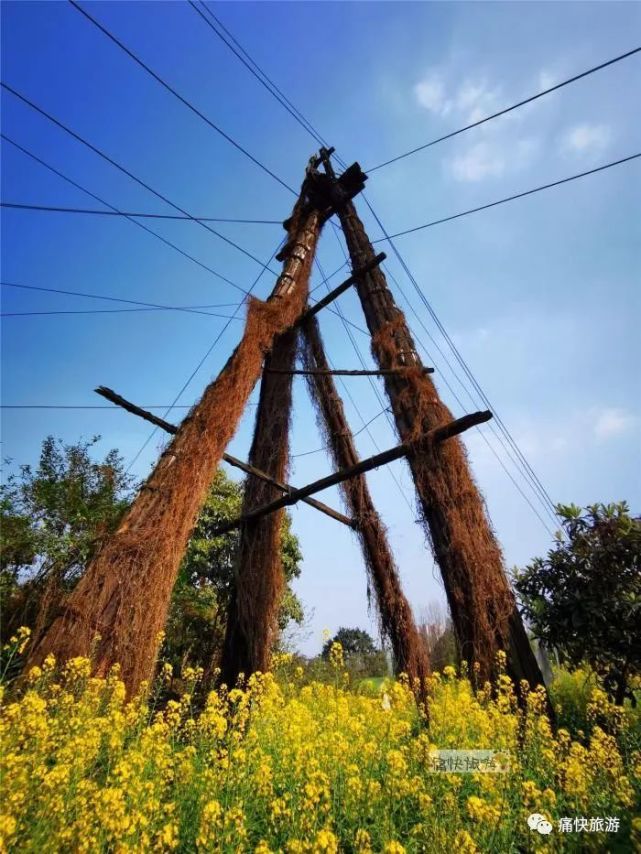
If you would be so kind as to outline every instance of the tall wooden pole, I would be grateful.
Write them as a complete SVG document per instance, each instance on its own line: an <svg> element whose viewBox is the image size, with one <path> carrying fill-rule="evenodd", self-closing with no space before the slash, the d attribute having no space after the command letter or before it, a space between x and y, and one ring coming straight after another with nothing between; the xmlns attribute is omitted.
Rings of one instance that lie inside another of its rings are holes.
<svg viewBox="0 0 641 854"><path fill-rule="evenodd" d="M102 676L117 662L130 695L153 675L155 661L178 569L214 472L234 432L275 337L292 326L305 309L306 290L297 286L315 248L321 225L321 214L309 201L309 184L305 181L289 224L289 237L283 270L268 302L250 301L243 338L215 381L208 386L198 404L185 419L113 535L89 564L86 572L32 652L31 663L38 663L51 652L58 660L92 654L95 673Z"/></svg>
<svg viewBox="0 0 641 854"><path fill-rule="evenodd" d="M348 511L356 523L355 529L359 537L368 573L368 585L373 587L383 635L391 642L396 673L407 673L418 694L422 696L425 688L425 678L429 673L429 662L427 650L419 635L410 606L403 592L385 528L376 510L364 474L342 482L341 488ZM326 357L317 318L313 317L303 324L303 361L308 373L308 385L319 416L319 425L326 435L335 466L338 470L351 468L359 462L357 450L345 414L342 400L336 388Z"/></svg>
<svg viewBox="0 0 641 854"><path fill-rule="evenodd" d="M440 570L462 654L482 682L493 674L496 651L503 648L508 656L509 672L517 682L524 678L531 686L543 684L542 675L531 648L504 570L502 554L489 521L483 500L473 479L462 443L457 438L438 445L421 445L420 436L452 419L451 414L441 400L429 375L425 373L403 313L396 305L381 268L376 266L355 283L372 339L372 351L380 369L406 367L405 373L385 374L384 379L399 434L403 442L419 441L417 448L408 458L429 539ZM335 182L333 201L341 222L353 266L360 269L376 255L352 201L344 197L339 184ZM330 181L335 179L328 152L320 152Z"/></svg>
<svg viewBox="0 0 641 854"><path fill-rule="evenodd" d="M278 615L285 583L282 561L282 533L284 508L272 514L244 522L240 527L239 553L228 614L220 668L220 680L232 688L241 674L248 676L257 671L265 672L269 669L272 649L276 636ZM271 354L267 357L263 374L249 463L279 481L286 479L289 459L289 429L291 413L293 376L291 372L295 361L297 345L297 331L291 329L276 339ZM245 483L243 515L283 494L274 485L256 478L248 478ZM297 285L308 290L302 282ZM309 269L307 265L306 272L308 282Z"/></svg>

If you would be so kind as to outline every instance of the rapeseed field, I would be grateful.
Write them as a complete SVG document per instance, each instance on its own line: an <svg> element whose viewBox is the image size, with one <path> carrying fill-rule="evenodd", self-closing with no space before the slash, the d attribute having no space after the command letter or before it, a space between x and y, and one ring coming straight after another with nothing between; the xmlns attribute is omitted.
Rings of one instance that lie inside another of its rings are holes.
<svg viewBox="0 0 641 854"><path fill-rule="evenodd" d="M192 851L302 854L306 852L446 852L600 851L633 850L641 835L632 817L641 794L641 761L636 718L612 705L597 687L592 691L587 710L590 731L571 734L562 728L554 732L545 714L543 694L530 692L524 710L518 707L510 679L500 674L497 684L475 691L449 667L429 679L429 721L417 705L407 682L388 680L380 690L359 691L345 675L339 646L332 650L334 682L306 684L303 671L282 658L274 674L254 675L242 687L210 693L197 710L195 699L199 673L191 669L180 675L181 696L159 704L158 696L174 678L166 666L152 691L127 703L117 669L103 679L91 678L88 659L70 660L60 672L52 659L31 670L23 686L8 689L1 708L2 782L1 850L21 852L103 852ZM445 773L434 768L436 749L489 749L499 751L509 769L500 773ZM561 817L599 818L591 831L560 832ZM533 812L545 817L554 828L545 835L530 828L527 819ZM15 639L18 647L28 642L25 634Z"/></svg>

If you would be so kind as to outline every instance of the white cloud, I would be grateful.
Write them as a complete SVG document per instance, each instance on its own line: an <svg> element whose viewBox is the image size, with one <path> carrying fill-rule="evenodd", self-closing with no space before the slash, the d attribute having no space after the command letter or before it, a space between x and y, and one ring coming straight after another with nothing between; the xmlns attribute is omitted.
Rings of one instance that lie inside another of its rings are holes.
<svg viewBox="0 0 641 854"><path fill-rule="evenodd" d="M490 89L485 81L475 81L468 79L459 88L456 95L456 106L459 112L463 114L467 123L473 123L497 111L499 104L499 90Z"/></svg>
<svg viewBox="0 0 641 854"><path fill-rule="evenodd" d="M447 114L450 110L452 105L445 95L445 87L441 78L436 74L431 74L415 85L414 90L415 95L420 105L430 111L443 115Z"/></svg>
<svg viewBox="0 0 641 854"><path fill-rule="evenodd" d="M561 139L561 151L567 155L575 154L592 157L600 155L608 146L612 135L611 130L607 125L594 125L583 123L568 130Z"/></svg>
<svg viewBox="0 0 641 854"><path fill-rule="evenodd" d="M514 138L515 121L508 115L504 121L491 122L481 127L481 140L463 148L460 154L444 159L444 166L447 173L458 182L477 182L522 170L531 164L540 149L540 140L532 137ZM450 82L440 69L431 69L414 87L414 95L419 105L433 114L442 117L449 114L457 124L472 124L496 112L505 103L502 91L480 76L470 76L459 82Z"/></svg>
<svg viewBox="0 0 641 854"><path fill-rule="evenodd" d="M505 161L497 147L484 142L480 142L471 147L462 155L452 158L449 162L449 167L454 178L459 181L468 182L476 182L488 177L495 177L501 175L505 169Z"/></svg>
<svg viewBox="0 0 641 854"><path fill-rule="evenodd" d="M594 433L597 438L602 441L617 437L628 431L637 421L636 417L622 409L616 408L605 408L599 412L594 423Z"/></svg>

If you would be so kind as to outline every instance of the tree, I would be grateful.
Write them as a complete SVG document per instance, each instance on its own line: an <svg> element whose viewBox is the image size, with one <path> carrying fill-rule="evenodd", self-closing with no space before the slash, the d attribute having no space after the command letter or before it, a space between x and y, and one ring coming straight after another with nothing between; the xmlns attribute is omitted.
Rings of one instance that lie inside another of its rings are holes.
<svg viewBox="0 0 641 854"><path fill-rule="evenodd" d="M369 634L362 629L341 627L334 636L324 644L321 654L322 659L328 660L333 643L341 643L345 664L352 678L363 678L369 676L377 676L386 675L388 670L387 660L384 651L378 648Z"/></svg>
<svg viewBox="0 0 641 854"><path fill-rule="evenodd" d="M370 655L378 651L370 635L362 629L354 628L345 628L341 627L333 638L327 640L323 647L322 654L323 658L328 659L331 648L334 643L340 643L343 650L343 654L345 658L356 655Z"/></svg>
<svg viewBox="0 0 641 854"><path fill-rule="evenodd" d="M535 636L549 648L556 649L561 659L575 667L586 661L601 677L617 703L621 704L626 696L632 696L628 687L631 678L641 672L641 519L632 517L625 502L611 504L594 504L583 510L573 505L557 507L567 539L559 535L555 546L545 558L537 558L523 570L515 573L515 586L524 614Z"/></svg>
<svg viewBox="0 0 641 854"><path fill-rule="evenodd" d="M193 665L200 665L207 669L216 661L224 638L226 619L234 578L239 542L239 529L217 536L212 533L221 523L240 516L244 486L232 480L220 469L212 482L208 497L188 546L174 590L167 626L162 657L179 670L188 661ZM282 558L286 586L279 614L279 627L282 632L290 621L301 624L305 616L301 604L289 583L299 575L302 556L297 538L290 530L290 517L285 514L284 523Z"/></svg>
<svg viewBox="0 0 641 854"><path fill-rule="evenodd" d="M93 553L115 528L133 496L134 480L125 473L123 461L117 450L110 450L101 461L91 458L100 437L68 445L50 436L44 440L37 469L24 465L0 487L2 546L0 553L0 601L2 605L2 638L8 637L21 625L29 626L36 635L48 625L65 594L73 589ZM222 642L238 544L238 530L214 538L212 530L223 521L240 515L243 487L218 470L187 550L174 591L166 631L164 657L177 667L187 663L208 667L216 656ZM286 515L282 558L287 583L279 617L281 630L291 621L303 622L303 608L288 583L299 574L302 557L297 538L290 532L290 520Z"/></svg>
<svg viewBox="0 0 641 854"><path fill-rule="evenodd" d="M0 575L3 613L2 630L6 635L22 624L39 630L45 627L62 595L74 586L90 557L116 525L127 506L133 486L133 480L125 471L122 459L116 450L111 450L99 461L93 460L91 452L100 440L99 436L72 444L66 444L50 435L44 440L37 469L23 464L0 488L0 508L2 528L2 548L0 552Z"/></svg>

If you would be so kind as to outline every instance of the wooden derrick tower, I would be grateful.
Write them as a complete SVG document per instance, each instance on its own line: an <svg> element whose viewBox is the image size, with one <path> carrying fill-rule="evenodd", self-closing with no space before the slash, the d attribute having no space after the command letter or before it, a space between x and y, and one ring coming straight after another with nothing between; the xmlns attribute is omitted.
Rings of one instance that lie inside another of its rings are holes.
<svg viewBox="0 0 641 854"><path fill-rule="evenodd" d="M365 472L396 459L408 459L426 530L441 573L462 652L480 682L492 677L497 650L506 650L511 676L535 686L543 682L507 580L500 552L458 434L491 418L491 412L477 412L454 420L421 362L402 312L396 305L380 267L384 254L375 255L352 201L367 180L357 163L336 177L326 148L311 160L291 218L286 221L287 243L278 257L284 269L268 301L250 300L243 338L221 372L179 428L148 413L106 388L96 390L108 399L175 435L115 533L98 553L52 623L33 649L32 662L41 661L50 651L58 658L94 653L95 670L102 674L118 661L130 694L153 675L159 640L180 562L216 467L222 458L248 474L241 517L219 527L217 533L240 527L239 557L221 664L222 678L230 686L241 675L268 668L283 583L280 543L283 510L301 500L355 531L360 542L384 637L391 643L397 672L407 672L419 692L430 667L400 581L386 533L367 486ZM397 447L360 461L333 378L335 373L378 374L383 378L400 439ZM316 316L350 286L356 288L370 333L376 371L332 371L329 366ZM287 483L293 376L304 373L334 463L335 473L298 489ZM308 306L309 276L322 225L333 213L339 216L350 254L353 273L314 307ZM223 453L235 431L251 391L260 377L261 389L249 462L245 463ZM348 516L311 497L331 485L340 485ZM294 367L300 350L303 369Z"/></svg>

